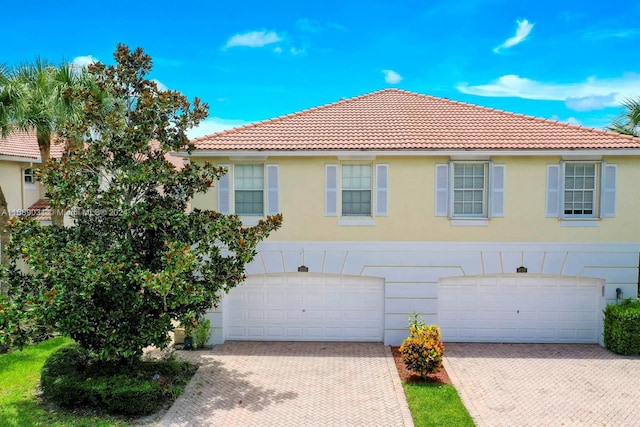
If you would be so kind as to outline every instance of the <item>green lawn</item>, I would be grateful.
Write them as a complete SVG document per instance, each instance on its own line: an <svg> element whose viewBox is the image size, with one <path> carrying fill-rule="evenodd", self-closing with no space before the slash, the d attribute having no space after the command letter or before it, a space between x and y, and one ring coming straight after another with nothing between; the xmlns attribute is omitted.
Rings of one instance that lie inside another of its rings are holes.
<svg viewBox="0 0 640 427"><path fill-rule="evenodd" d="M403 383L409 406L416 427L431 426L450 426L455 427L474 426L473 421L468 412L462 403L455 389L452 385L445 385L434 383Z"/></svg>
<svg viewBox="0 0 640 427"><path fill-rule="evenodd" d="M108 417L98 417L78 416L58 411L51 412L38 404L35 394L42 366L49 355L59 347L70 341L64 338L55 338L27 348L21 351L0 355L0 426L126 426L124 422Z"/></svg>

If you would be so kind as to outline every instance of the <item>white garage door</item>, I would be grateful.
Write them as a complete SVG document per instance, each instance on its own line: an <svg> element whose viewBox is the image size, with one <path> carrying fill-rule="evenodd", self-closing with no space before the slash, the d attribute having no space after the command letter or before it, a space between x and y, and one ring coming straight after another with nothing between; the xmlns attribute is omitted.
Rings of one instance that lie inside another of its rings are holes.
<svg viewBox="0 0 640 427"><path fill-rule="evenodd" d="M223 307L226 339L232 340L313 341L357 341L378 342L383 341L384 315L384 279L358 276L327 275L310 273L289 273L249 276L245 282L232 290L225 299Z"/></svg>
<svg viewBox="0 0 640 427"><path fill-rule="evenodd" d="M442 331L443 341L456 342L581 343L597 343L600 337L603 302L602 294L604 280L578 277L515 274L511 275L475 276L444 278L439 280L438 309L438 320Z"/></svg>

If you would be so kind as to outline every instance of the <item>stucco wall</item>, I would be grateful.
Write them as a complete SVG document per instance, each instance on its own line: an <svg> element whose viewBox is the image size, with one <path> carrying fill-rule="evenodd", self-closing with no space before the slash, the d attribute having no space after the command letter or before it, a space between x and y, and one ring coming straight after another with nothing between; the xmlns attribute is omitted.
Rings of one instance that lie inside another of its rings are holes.
<svg viewBox="0 0 640 427"><path fill-rule="evenodd" d="M545 218L546 176L546 164L559 163L561 157L492 157L493 163L505 165L505 217L491 218L486 226L453 226L448 218L434 216L434 168L436 163L447 163L448 157L379 157L372 161L354 163L389 164L389 216L375 218L375 226L339 226L339 217L324 217L324 177L326 164L349 164L355 162L341 161L334 157L312 158L277 157L260 163L278 164L280 172L280 209L284 216L284 226L270 237L269 241L331 240L358 241L372 240L387 241L413 241L552 242L633 242L640 241L640 199L636 185L640 180L640 158L609 157L602 160L618 165L617 216L592 222L593 227L571 227L556 218ZM217 209L216 188L207 194L196 196L193 207ZM206 159L221 164L233 163L227 158Z"/></svg>
<svg viewBox="0 0 640 427"><path fill-rule="evenodd" d="M0 161L0 184L8 204L9 210L17 210L23 208L22 185L22 171L20 163Z"/></svg>

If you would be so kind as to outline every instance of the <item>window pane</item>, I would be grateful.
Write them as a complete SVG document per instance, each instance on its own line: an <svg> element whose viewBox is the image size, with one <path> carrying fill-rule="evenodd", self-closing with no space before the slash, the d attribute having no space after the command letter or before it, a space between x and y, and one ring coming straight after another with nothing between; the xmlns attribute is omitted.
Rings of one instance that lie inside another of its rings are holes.
<svg viewBox="0 0 640 427"><path fill-rule="evenodd" d="M564 184L565 188L564 195L564 214L567 215L593 216L595 211L597 180L597 163L565 163L565 173Z"/></svg>
<svg viewBox="0 0 640 427"><path fill-rule="evenodd" d="M371 190L371 165L343 165L342 172L343 172L342 179L342 185L344 190Z"/></svg>
<svg viewBox="0 0 640 427"><path fill-rule="evenodd" d="M468 163L454 163L453 194L453 215L481 217L486 215L486 196L487 192L486 185L486 177L487 163Z"/></svg>
<svg viewBox="0 0 640 427"><path fill-rule="evenodd" d="M235 213L239 215L254 216L263 216L264 167L262 164L249 164L247 165L234 165L234 181Z"/></svg>
<svg viewBox="0 0 640 427"><path fill-rule="evenodd" d="M235 211L238 215L263 216L263 191L235 190Z"/></svg>
<svg viewBox="0 0 640 427"><path fill-rule="evenodd" d="M257 164L255 165L235 165L234 170L234 186L236 190L262 190L264 186L264 168L262 164Z"/></svg>
<svg viewBox="0 0 640 427"><path fill-rule="evenodd" d="M371 216L371 190L343 190L342 195L342 216Z"/></svg>
<svg viewBox="0 0 640 427"><path fill-rule="evenodd" d="M372 184L371 165L343 165L342 170L342 216L371 216L371 192Z"/></svg>

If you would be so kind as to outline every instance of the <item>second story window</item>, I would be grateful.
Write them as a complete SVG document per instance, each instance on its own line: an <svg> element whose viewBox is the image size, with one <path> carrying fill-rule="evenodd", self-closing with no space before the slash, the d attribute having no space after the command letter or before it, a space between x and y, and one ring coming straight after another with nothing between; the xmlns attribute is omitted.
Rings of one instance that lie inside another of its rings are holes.
<svg viewBox="0 0 640 427"><path fill-rule="evenodd" d="M24 183L28 185L30 185L35 184L35 180L34 176L33 169L29 168L28 169L24 169Z"/></svg>
<svg viewBox="0 0 640 427"><path fill-rule="evenodd" d="M597 165L594 163L564 163L564 215L569 216L581 216L590 217L595 216L595 210L597 195L596 189Z"/></svg>
<svg viewBox="0 0 640 427"><path fill-rule="evenodd" d="M234 189L235 213L245 216L260 216L264 215L264 168L262 164L234 165Z"/></svg>
<svg viewBox="0 0 640 427"><path fill-rule="evenodd" d="M371 165L342 165L342 216L371 216L372 188L372 180Z"/></svg>
<svg viewBox="0 0 640 427"><path fill-rule="evenodd" d="M487 183L487 163L475 163L453 162L453 216L486 217Z"/></svg>

